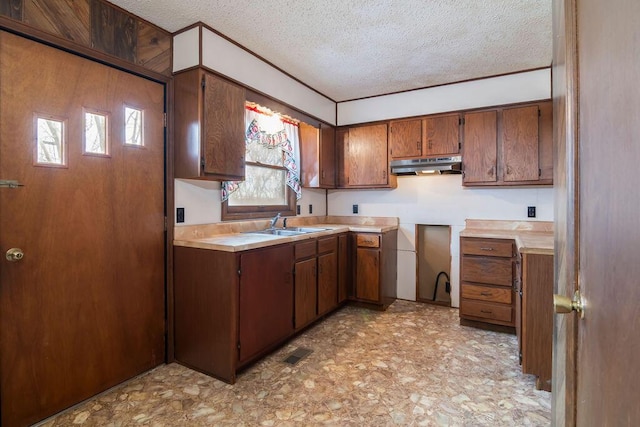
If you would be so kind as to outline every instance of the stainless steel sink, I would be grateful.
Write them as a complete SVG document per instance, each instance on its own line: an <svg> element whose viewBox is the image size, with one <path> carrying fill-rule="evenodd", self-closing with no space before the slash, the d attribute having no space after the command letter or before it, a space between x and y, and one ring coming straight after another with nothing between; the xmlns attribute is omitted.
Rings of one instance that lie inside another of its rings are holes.
<svg viewBox="0 0 640 427"><path fill-rule="evenodd" d="M262 230L252 231L246 232L244 233L251 234L266 234L284 236L292 236L311 233L323 231L327 230L326 228L304 227L290 227L292 228L282 229L270 228Z"/></svg>
<svg viewBox="0 0 640 427"><path fill-rule="evenodd" d="M327 228L306 227L292 227L287 229L288 230L294 230L303 233L308 233L319 232L327 230Z"/></svg>

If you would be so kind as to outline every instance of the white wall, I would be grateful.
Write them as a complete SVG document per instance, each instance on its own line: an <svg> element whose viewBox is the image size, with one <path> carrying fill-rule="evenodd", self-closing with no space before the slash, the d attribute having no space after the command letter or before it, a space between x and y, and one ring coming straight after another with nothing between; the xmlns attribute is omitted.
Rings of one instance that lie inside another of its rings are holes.
<svg viewBox="0 0 640 427"><path fill-rule="evenodd" d="M391 190L330 190L328 195L329 215L352 215L352 205L358 204L360 216L394 216L399 218L400 226L398 237L398 298L412 300L416 299L416 276L415 229L417 224L451 225L451 264L452 306L459 307L459 233L464 227L466 218L481 219L529 220L527 216L527 206L537 206L537 220L553 221L553 188L467 188L462 186L461 175L434 175L432 176L398 176L398 188Z"/></svg>
<svg viewBox="0 0 640 427"><path fill-rule="evenodd" d="M180 224L176 226L214 223L221 222L221 198L220 183L210 181L175 179L175 208L185 208L185 222ZM303 188L302 197L297 203L301 206L301 216L322 216L326 215L326 190L309 189ZM313 215L308 213L308 204L312 204Z"/></svg>
<svg viewBox="0 0 640 427"><path fill-rule="evenodd" d="M548 68L539 70L435 87L400 93L338 103L337 108L338 124L343 125L431 114L515 103L536 100L547 99L551 97L551 72Z"/></svg>

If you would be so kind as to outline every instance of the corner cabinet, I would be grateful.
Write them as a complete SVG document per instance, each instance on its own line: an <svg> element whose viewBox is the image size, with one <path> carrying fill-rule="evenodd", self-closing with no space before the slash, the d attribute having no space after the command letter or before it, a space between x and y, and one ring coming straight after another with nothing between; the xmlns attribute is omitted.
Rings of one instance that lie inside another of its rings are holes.
<svg viewBox="0 0 640 427"><path fill-rule="evenodd" d="M354 300L379 309L385 309L395 301L397 292L397 230L383 233L353 233L354 261Z"/></svg>
<svg viewBox="0 0 640 427"><path fill-rule="evenodd" d="M464 141L462 157L463 185L470 186L551 185L553 181L553 168L552 105L550 101L511 107L464 113L463 122Z"/></svg>
<svg viewBox="0 0 640 427"><path fill-rule="evenodd" d="M174 178L215 180L243 180L245 173L244 109L245 103L245 91L242 87L202 69L198 68L179 73L174 76L174 144L174 174Z"/></svg>
<svg viewBox="0 0 640 427"><path fill-rule="evenodd" d="M395 188L397 184L396 177L390 174L388 152L388 133L387 124L381 124L342 128L336 132L336 145L338 160L338 188Z"/></svg>
<svg viewBox="0 0 640 427"><path fill-rule="evenodd" d="M506 329L510 332L515 332L515 301L514 294L516 274L515 261L515 244L512 240L502 239L489 239L466 237L462 237L460 241L461 253L461 262L460 273L461 279L459 316L463 325L478 326L498 325L498 329Z"/></svg>
<svg viewBox="0 0 640 427"><path fill-rule="evenodd" d="M391 159L406 159L459 154L460 148L460 130L461 120L459 114L447 114L407 120L394 120L389 123L389 151Z"/></svg>

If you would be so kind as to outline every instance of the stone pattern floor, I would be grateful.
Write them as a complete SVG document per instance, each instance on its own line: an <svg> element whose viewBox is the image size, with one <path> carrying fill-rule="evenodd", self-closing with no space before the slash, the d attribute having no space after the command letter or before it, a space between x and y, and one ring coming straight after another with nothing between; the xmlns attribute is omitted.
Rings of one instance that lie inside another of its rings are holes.
<svg viewBox="0 0 640 427"><path fill-rule="evenodd" d="M550 424L550 393L535 390L533 377L521 374L517 356L516 336L460 326L456 309L397 300L386 312L377 312L355 307L345 307L240 374L236 384L232 386L176 364L161 366L131 381L44 422L43 426L126 426L137 425L160 426L394 426L545 426ZM298 347L312 348L314 352L295 365L284 364L283 360Z"/></svg>

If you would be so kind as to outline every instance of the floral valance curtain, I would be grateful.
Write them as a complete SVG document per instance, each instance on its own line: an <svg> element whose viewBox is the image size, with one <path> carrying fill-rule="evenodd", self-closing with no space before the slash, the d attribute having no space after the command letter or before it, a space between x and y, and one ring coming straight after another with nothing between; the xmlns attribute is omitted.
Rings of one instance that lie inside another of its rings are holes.
<svg viewBox="0 0 640 427"><path fill-rule="evenodd" d="M246 161L286 167L286 183L296 194L297 199L301 198L300 174L299 169L300 160L298 124L271 113L255 106L248 105L245 109L245 127ZM222 202L226 201L244 183L240 181L227 181L222 183Z"/></svg>

